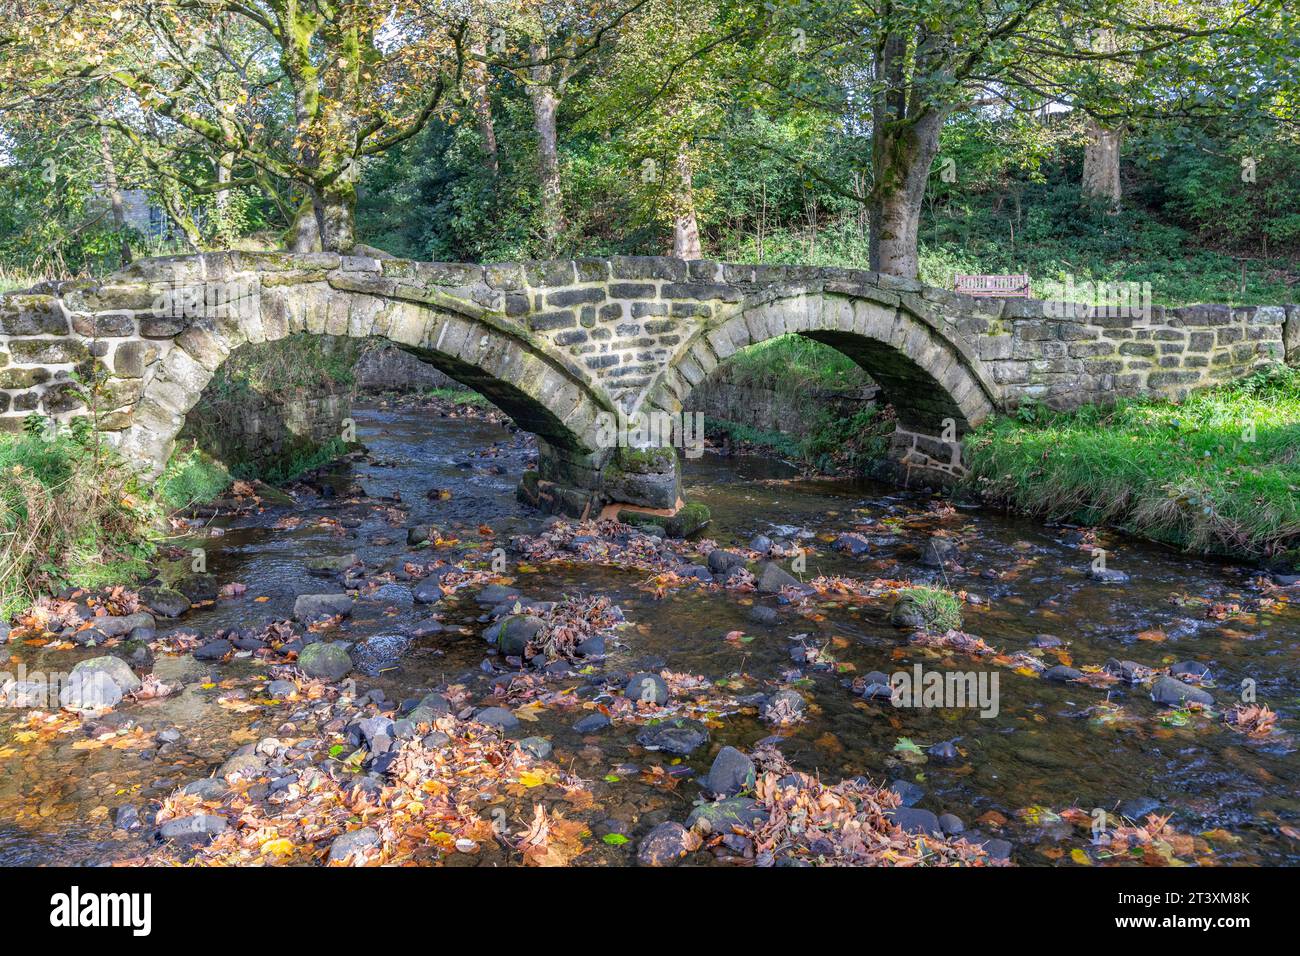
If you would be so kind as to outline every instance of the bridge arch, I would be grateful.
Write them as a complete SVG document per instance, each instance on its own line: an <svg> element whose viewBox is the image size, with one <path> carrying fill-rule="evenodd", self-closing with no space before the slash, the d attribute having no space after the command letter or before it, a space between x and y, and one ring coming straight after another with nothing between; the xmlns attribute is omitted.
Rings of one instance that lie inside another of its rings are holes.
<svg viewBox="0 0 1300 956"><path fill-rule="evenodd" d="M784 289L741 304L734 313L697 332L677 353L647 397L646 411L689 412L689 394L723 362L741 350L786 334L798 334L835 348L852 359L869 374L898 413L893 456L903 464L948 473L961 472L960 455L950 437L958 438L988 418L997 408L997 390L978 358L970 353L955 336L944 332L937 317L905 307L886 293L797 289Z"/></svg>
<svg viewBox="0 0 1300 956"><path fill-rule="evenodd" d="M387 340L490 400L524 430L537 434L545 455L580 459L596 452L600 413L610 410L609 401L593 391L584 378L485 311L466 310L340 289L322 283L262 284L256 276L250 293L194 317L181 317L184 326L144 381L129 425L117 434L117 448L148 477L156 477L164 466L187 415L218 368L241 345L275 341L300 333Z"/></svg>

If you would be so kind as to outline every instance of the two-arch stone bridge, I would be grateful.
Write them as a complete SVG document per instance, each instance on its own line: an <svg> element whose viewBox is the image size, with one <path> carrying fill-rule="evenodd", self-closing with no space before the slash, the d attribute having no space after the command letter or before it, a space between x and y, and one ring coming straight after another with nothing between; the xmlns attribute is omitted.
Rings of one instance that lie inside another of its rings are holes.
<svg viewBox="0 0 1300 956"><path fill-rule="evenodd" d="M1145 315L1067 315L1043 301L974 298L875 273L849 269L730 264L651 257L624 257L481 265L429 263L355 256L231 252L141 261L101 282L62 282L0 297L0 428L16 428L32 412L62 419L93 412L120 451L148 475L159 472L188 413L216 368L239 346L304 333L386 338L484 395L539 439L539 470L523 486L534 500L569 513L619 501L647 507L676 507L676 463L663 455L629 455L610 448L606 425L616 413L689 413L691 391L721 362L745 347L793 332L840 349L869 373L898 412L892 456L904 472L944 478L962 470L955 439L994 413L1036 399L1058 408L1146 393L1175 397L1300 352L1300 311L1295 306L1154 308ZM88 395L91 369L103 380Z"/></svg>

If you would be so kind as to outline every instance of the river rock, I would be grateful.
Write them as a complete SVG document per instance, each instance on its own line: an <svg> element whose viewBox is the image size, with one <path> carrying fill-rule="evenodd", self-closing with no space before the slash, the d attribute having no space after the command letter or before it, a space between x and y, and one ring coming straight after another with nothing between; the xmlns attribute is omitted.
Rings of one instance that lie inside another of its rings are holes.
<svg viewBox="0 0 1300 956"><path fill-rule="evenodd" d="M444 538L441 530L438 526L430 524L419 524L408 528L406 542L408 546L416 546Z"/></svg>
<svg viewBox="0 0 1300 956"><path fill-rule="evenodd" d="M769 814L754 799L747 797L731 797L720 801L698 805L688 816L684 826L688 829L698 828L709 833L727 833L734 826L745 828L766 820Z"/></svg>
<svg viewBox="0 0 1300 956"><path fill-rule="evenodd" d="M86 681L90 680L96 675L103 675L117 686L122 695L133 693L141 688L142 682L126 662L119 658L105 655L80 662L73 667L69 679Z"/></svg>
<svg viewBox="0 0 1300 956"><path fill-rule="evenodd" d="M657 825L643 838L638 848L637 859L641 866L659 867L672 865L686 856L694 842L686 828L677 822L669 821Z"/></svg>
<svg viewBox="0 0 1300 956"><path fill-rule="evenodd" d="M890 609L890 623L895 627L907 629L918 629L926 627L926 620L921 607L911 594L903 593Z"/></svg>
<svg viewBox="0 0 1300 956"><path fill-rule="evenodd" d="M432 692L421 698L417 706L419 708L426 708L435 714L440 715L451 713L451 703L445 695L436 692Z"/></svg>
<svg viewBox="0 0 1300 956"><path fill-rule="evenodd" d="M551 742L545 738L538 736L532 736L519 741L518 745L520 749L535 759L540 760L546 760L551 757L553 750Z"/></svg>
<svg viewBox="0 0 1300 956"><path fill-rule="evenodd" d="M61 690L59 696L60 703L63 708L86 717L100 716L120 703L124 695L118 686L103 674L71 679Z"/></svg>
<svg viewBox="0 0 1300 956"><path fill-rule="evenodd" d="M610 726L611 722L609 717L603 713L597 712L583 717L573 725L573 730L579 734L588 734L597 732Z"/></svg>
<svg viewBox="0 0 1300 956"><path fill-rule="evenodd" d="M1142 666L1136 662L1129 660L1119 660L1111 657L1103 666L1103 672L1114 676L1127 683L1134 684L1141 682Z"/></svg>
<svg viewBox="0 0 1300 956"><path fill-rule="evenodd" d="M231 775L247 779L263 775L266 771L266 758L258 754L250 752L251 753L237 753L226 760L218 771L217 776L222 779L228 779Z"/></svg>
<svg viewBox="0 0 1300 956"><path fill-rule="evenodd" d="M708 729L700 722L688 718L676 717L642 728L636 739L639 744L649 750L656 750L680 756L688 755L708 740Z"/></svg>
<svg viewBox="0 0 1300 956"><path fill-rule="evenodd" d="M192 654L195 660L206 661L218 661L223 659L234 651L234 647L230 640L222 639L217 639L206 642L194 650Z"/></svg>
<svg viewBox="0 0 1300 956"><path fill-rule="evenodd" d="M357 669L370 676L374 676L397 667L403 654L410 648L412 641L408 636L400 634L381 634L372 636L350 648L350 655Z"/></svg>
<svg viewBox="0 0 1300 956"><path fill-rule="evenodd" d="M756 779L756 768L751 758L733 746L724 746L715 757L704 783L705 788L719 797L730 797L753 789Z"/></svg>
<svg viewBox="0 0 1300 956"><path fill-rule="evenodd" d="M521 592L516 588L498 584L489 584L480 590L475 599L479 604L488 605L496 605L508 602L514 602L520 598Z"/></svg>
<svg viewBox="0 0 1300 956"><path fill-rule="evenodd" d="M747 613L748 618L756 623L766 626L773 626L777 624L779 620L778 612L773 608L763 605L755 605L750 607Z"/></svg>
<svg viewBox="0 0 1300 956"><path fill-rule="evenodd" d="M199 814L192 816L168 821L160 828L160 837L163 842L171 841L188 844L197 844L210 842L214 837L228 830L228 824L223 816L208 814Z"/></svg>
<svg viewBox="0 0 1300 956"><path fill-rule="evenodd" d="M1149 814L1157 811L1160 807L1160 802L1151 797L1141 796L1120 802L1117 809L1120 815L1134 822L1140 822Z"/></svg>
<svg viewBox="0 0 1300 956"><path fill-rule="evenodd" d="M347 862L349 858L355 855L365 856L365 851L380 845L381 839L378 831L370 827L366 827L340 835L331 844L327 860L330 864Z"/></svg>
<svg viewBox="0 0 1300 956"><path fill-rule="evenodd" d="M959 550L954 541L946 536L932 535L927 541L923 551L921 562L923 566L941 569L949 565L959 565Z"/></svg>
<svg viewBox="0 0 1300 956"><path fill-rule="evenodd" d="M772 539L766 535L760 534L753 537L750 541L748 546L750 550L766 555L772 548L773 544Z"/></svg>
<svg viewBox="0 0 1300 956"><path fill-rule="evenodd" d="M1130 576L1125 572L1115 569L1090 566L1088 574L1089 579L1099 583L1112 584L1119 584L1126 583L1130 580Z"/></svg>
<svg viewBox="0 0 1300 956"><path fill-rule="evenodd" d="M715 575L726 575L736 567L743 567L747 562L741 554L721 549L710 550L707 560L708 569Z"/></svg>
<svg viewBox="0 0 1300 956"><path fill-rule="evenodd" d="M306 558L303 565L310 571L325 574L342 572L362 564L361 559L354 553L350 553L340 556L323 556Z"/></svg>
<svg viewBox="0 0 1300 956"><path fill-rule="evenodd" d="M496 728L503 732L507 732L519 728L519 720L510 710L495 706L481 709L474 714L474 720Z"/></svg>
<svg viewBox="0 0 1300 956"><path fill-rule="evenodd" d="M118 808L114 815L114 828L129 831L140 828L141 822L138 810L132 805L123 805Z"/></svg>
<svg viewBox="0 0 1300 956"><path fill-rule="evenodd" d="M1042 674L1042 678L1049 681L1058 682L1064 682L1077 680L1082 676L1082 672L1076 669L1063 664L1059 664L1045 670Z"/></svg>
<svg viewBox="0 0 1300 956"><path fill-rule="evenodd" d="M934 759L940 762L951 762L960 758L960 752L956 746L954 741L945 741L934 744L927 749L927 754Z"/></svg>
<svg viewBox="0 0 1300 956"><path fill-rule="evenodd" d="M575 651L578 656L584 658L590 658L603 657L606 653L606 644L604 636L598 634L590 637L581 642L576 646Z"/></svg>
<svg viewBox="0 0 1300 956"><path fill-rule="evenodd" d="M435 569L427 576L418 582L413 591L413 596L416 603L424 605L437 603L443 599L445 595L441 588L441 580L450 569L446 568Z"/></svg>
<svg viewBox="0 0 1300 956"><path fill-rule="evenodd" d="M414 598L412 589L403 585L394 583L387 583L364 595L361 599L367 602L397 607L407 607L414 603Z"/></svg>
<svg viewBox="0 0 1300 956"><path fill-rule="evenodd" d="M927 810L908 807L902 807L886 811L886 815L906 833L918 835L943 836L943 831L939 820L933 812Z"/></svg>
<svg viewBox="0 0 1300 956"><path fill-rule="evenodd" d="M230 789L224 780L216 778L202 778L191 782L181 787L179 792L186 795L197 795L201 800L208 801L220 800Z"/></svg>
<svg viewBox="0 0 1300 956"><path fill-rule="evenodd" d="M1170 674L1181 679L1189 678L1195 681L1201 681L1208 680L1211 675L1210 669L1202 663L1194 661L1180 661L1170 667Z"/></svg>
<svg viewBox="0 0 1300 956"><path fill-rule="evenodd" d="M1213 696L1206 691L1186 684L1176 678L1168 676L1160 676L1152 685L1151 696L1154 701L1164 706L1177 707L1193 704L1207 707L1213 705Z"/></svg>
<svg viewBox="0 0 1300 956"><path fill-rule="evenodd" d="M785 587L802 588L801 582L774 561L767 561L759 565L757 577L757 591L762 594L777 594Z"/></svg>
<svg viewBox="0 0 1300 956"><path fill-rule="evenodd" d="M161 587L141 588L140 597L156 616L172 619L179 617L188 611L192 605L189 598L179 591L171 588Z"/></svg>
<svg viewBox="0 0 1300 956"><path fill-rule="evenodd" d="M133 614L121 616L108 616L92 618L93 628L107 637L117 637L126 635L137 628L144 627L151 628L155 627L155 620L153 616L144 612L138 612Z"/></svg>
<svg viewBox="0 0 1300 956"><path fill-rule="evenodd" d="M912 807L925 797L925 790L917 784L901 779L897 779L890 782L888 789L899 795L902 807Z"/></svg>
<svg viewBox="0 0 1300 956"><path fill-rule="evenodd" d="M964 833L965 829L964 822L954 814L948 813L938 816L938 822L940 827L945 835L954 836Z"/></svg>
<svg viewBox="0 0 1300 956"><path fill-rule="evenodd" d="M297 596L294 607L294 618L304 623L310 623L336 616L346 616L351 613L353 602L350 596L345 593L331 593L329 594L314 594Z"/></svg>
<svg viewBox="0 0 1300 956"><path fill-rule="evenodd" d="M330 681L339 681L353 669L353 663L344 642L315 642L303 648L299 656L298 665L309 677L318 678Z"/></svg>
<svg viewBox="0 0 1300 956"><path fill-rule="evenodd" d="M544 628L544 622L538 616L518 614L509 616L489 626L483 634L490 643L496 643L499 652L507 656L522 656L527 646Z"/></svg>
<svg viewBox="0 0 1300 956"><path fill-rule="evenodd" d="M659 706L666 704L669 698L668 686L658 674L646 673L638 673L631 677L624 689L624 696L634 701L652 703Z"/></svg>
<svg viewBox="0 0 1300 956"><path fill-rule="evenodd" d="M870 552L870 544L866 536L856 533L841 533L832 544L833 549L856 557Z"/></svg>
<svg viewBox="0 0 1300 956"><path fill-rule="evenodd" d="M763 715L765 719L772 721L779 721L783 719L800 719L804 715L807 705L801 694L791 689L782 689L770 696L763 707Z"/></svg>

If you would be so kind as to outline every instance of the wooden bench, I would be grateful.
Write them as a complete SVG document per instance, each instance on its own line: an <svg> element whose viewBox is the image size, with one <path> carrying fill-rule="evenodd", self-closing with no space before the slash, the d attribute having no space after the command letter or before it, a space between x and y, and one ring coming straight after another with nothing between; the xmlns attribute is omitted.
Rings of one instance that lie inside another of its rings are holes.
<svg viewBox="0 0 1300 956"><path fill-rule="evenodd" d="M978 297L1030 297L1030 277L1026 275L970 275L956 274L955 279L955 291Z"/></svg>

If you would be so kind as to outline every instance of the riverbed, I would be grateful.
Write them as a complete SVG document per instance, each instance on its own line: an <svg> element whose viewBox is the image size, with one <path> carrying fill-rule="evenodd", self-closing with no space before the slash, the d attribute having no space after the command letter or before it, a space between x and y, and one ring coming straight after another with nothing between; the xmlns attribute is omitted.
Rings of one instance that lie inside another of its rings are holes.
<svg viewBox="0 0 1300 956"><path fill-rule="evenodd" d="M556 602L570 595L607 596L627 621L607 643L607 654L568 680L579 697L611 675L663 670L700 677L742 699L781 688L795 689L807 703L801 720L775 728L759 707L744 706L709 721L709 742L679 758L637 744L637 727L617 723L584 733L572 726L587 710L564 707L529 707L522 733L551 741L555 762L595 785L589 847L573 863L632 863L638 842L654 824L687 817L720 745L748 752L775 736L790 767L829 780L858 777L895 785L915 807L958 817L967 831L1008 842L1019 865L1094 865L1117 861L1082 820L1162 817L1186 839L1166 863L1300 864L1300 763L1295 748L1300 699L1300 589L1274 588L1253 568L1185 557L1116 534L1042 524L871 483L800 479L794 468L771 458L706 456L683 465L684 497L709 505L713 522L702 534L724 548L746 549L757 535L805 550L799 578L937 584L964 595L962 629L996 652L982 657L922 643L889 622L892 600L838 601L832 593L793 602L735 587L655 586L652 570L573 560L525 561L508 543L541 532L545 518L516 501L514 488L534 453L526 435L474 416L449 418L419 407L369 407L353 414L366 451L293 489L295 500L198 521L168 544L185 552L202 548L209 574L247 589L195 608L176 624L202 636L287 619L297 596L336 589L322 582L320 559L355 554L373 577L400 591L411 550L405 528L432 522L448 559L505 553L501 581L530 599ZM293 706L237 696L265 665L245 655L216 663L159 651L152 668L177 694L123 707L96 747L74 728L34 732L9 710L0 733L0 864L100 863L139 858L157 846L150 825L122 829L116 822L123 805L147 814L177 787L208 775L237 748L277 733ZM466 593L438 605L438 630L413 640L389 666L352 676L362 690L377 688L389 701L406 701L451 684L465 688L472 705L496 702L512 668L482 638L489 610ZM901 707L860 694L864 674L910 672L915 667L996 673L996 707ZM1020 656L1086 671L1120 659L1158 670L1184 661L1206 665L1210 711L1160 707L1143 684L1047 680ZM346 641L418 630L431 608L380 596L358 602L335 636ZM103 650L9 644L10 668L62 670ZM1276 730L1258 739L1233 730L1223 719L1244 696L1277 712ZM957 544L959 559L939 569L922 563L926 543L935 533ZM1108 584L1089 575L1099 552L1128 580ZM860 534L870 547L856 558L831 546L845 532ZM689 862L743 862L744 850L697 851ZM506 800L512 818L524 819L535 793ZM477 853L461 863L511 863L510 854Z"/></svg>

